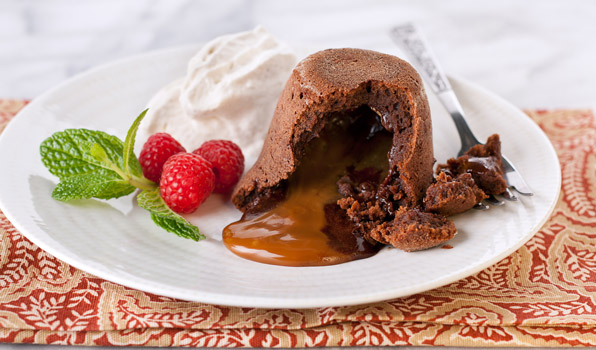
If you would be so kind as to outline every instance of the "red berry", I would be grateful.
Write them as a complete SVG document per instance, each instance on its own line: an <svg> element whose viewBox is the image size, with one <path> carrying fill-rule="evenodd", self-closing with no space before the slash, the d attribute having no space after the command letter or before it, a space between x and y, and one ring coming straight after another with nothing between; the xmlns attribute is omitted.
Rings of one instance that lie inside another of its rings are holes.
<svg viewBox="0 0 596 350"><path fill-rule="evenodd" d="M213 170L216 177L215 193L227 193L232 190L240 178L244 170L244 157L240 148L233 142L225 140L212 140L204 143L196 150L192 152L201 156L213 164Z"/></svg>
<svg viewBox="0 0 596 350"><path fill-rule="evenodd" d="M163 167L166 161L173 155L182 152L186 152L185 148L168 133L156 133L148 138L143 147L139 157L139 161L143 171L143 175L148 179L154 182L159 183Z"/></svg>
<svg viewBox="0 0 596 350"><path fill-rule="evenodd" d="M212 169L211 163L200 156L189 153L179 153L169 158L164 165L163 172L160 183L160 194L166 204L176 213L190 213L196 210L211 193L215 185L215 175Z"/></svg>

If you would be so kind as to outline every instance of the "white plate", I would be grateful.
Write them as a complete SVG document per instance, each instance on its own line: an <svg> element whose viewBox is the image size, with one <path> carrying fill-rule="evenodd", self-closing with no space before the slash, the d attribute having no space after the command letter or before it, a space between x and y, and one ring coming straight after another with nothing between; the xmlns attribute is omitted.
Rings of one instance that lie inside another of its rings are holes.
<svg viewBox="0 0 596 350"><path fill-rule="evenodd" d="M495 132L501 135L504 152L519 169L536 194L532 197L520 197L521 201L494 208L486 212L473 210L454 218L459 234L449 243L454 249L432 249L411 254L388 248L370 258L333 266L296 268L265 265L241 259L228 251L221 242L221 227L240 216L239 212L215 195L191 219L208 236L208 240L197 243L179 238L156 227L145 211L136 207L132 196L109 201L90 200L67 204L52 200L50 194L57 181L42 165L39 154L39 143L54 132L71 127L81 127L103 130L123 138L129 125L152 95L163 85L184 74L186 63L197 47L185 47L142 55L97 68L70 80L34 100L9 124L0 139L0 207L8 218L26 237L51 254L71 265L107 280L148 292L181 299L217 304L252 307L286 307L297 308L359 304L408 295L438 287L468 276L495 263L516 250L540 228L554 207L560 189L560 168L552 145L540 129L521 111L495 95L460 79L451 80L467 114L472 128L482 140ZM453 124L436 100L430 95L434 129L435 155L439 162L457 153L459 141Z"/></svg>

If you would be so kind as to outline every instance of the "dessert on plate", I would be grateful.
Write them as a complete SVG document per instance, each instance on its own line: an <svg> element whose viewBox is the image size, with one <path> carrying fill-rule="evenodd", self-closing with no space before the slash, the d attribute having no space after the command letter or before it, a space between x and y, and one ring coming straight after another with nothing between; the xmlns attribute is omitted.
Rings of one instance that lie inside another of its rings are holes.
<svg viewBox="0 0 596 350"><path fill-rule="evenodd" d="M477 177L483 160L490 159L490 176L499 177L498 137L493 138L493 143L440 167L437 179L432 176L434 162L430 111L421 78L409 64L397 57L368 50L352 49L330 49L315 53L301 61L293 71L281 94L262 150L255 164L240 180L232 195L232 201L244 214L241 220L226 227L223 234L225 244L236 254L252 260L281 265L328 265L366 257L374 254L381 244L388 244L406 251L413 251L431 248L452 238L456 232L455 225L444 216L467 211L487 195L475 182L488 176L486 171Z"/></svg>
<svg viewBox="0 0 596 350"><path fill-rule="evenodd" d="M42 143L40 151L44 165L61 180L51 195L61 201L90 198L110 199L127 195L140 189L137 199L139 205L150 212L154 222L167 231L195 240L206 239L197 227L179 214L193 214L212 193L219 193L220 210L234 210L224 204L227 198L243 213L242 218L224 227L222 237L227 248L238 256L264 263L291 266L331 265L369 257L387 245L409 252L432 248L453 238L457 231L449 216L467 211L489 195L498 194L506 190L498 135L491 136L485 145L474 146L462 156L438 165L435 177L430 108L420 76L408 63L394 56L373 51L349 48L323 50L310 55L295 66L295 55L262 28L251 31L223 36L205 45L190 61L186 76L169 84L159 91L133 123L124 141L100 131L73 129L57 132ZM132 152L138 131L138 139L146 139L138 158ZM70 172L63 169L67 161L78 167ZM245 157L250 169L244 174Z"/></svg>

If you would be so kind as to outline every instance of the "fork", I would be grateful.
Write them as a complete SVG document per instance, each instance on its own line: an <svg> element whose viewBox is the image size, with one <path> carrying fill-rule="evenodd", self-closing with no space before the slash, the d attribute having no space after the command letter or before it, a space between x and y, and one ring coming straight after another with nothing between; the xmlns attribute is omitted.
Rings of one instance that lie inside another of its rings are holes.
<svg viewBox="0 0 596 350"><path fill-rule="evenodd" d="M472 132L465 119L463 110L450 84L433 53L417 26L412 23L406 23L395 27L390 31L390 35L394 42L410 57L420 74L424 78L452 118L460 137L461 147L458 156L462 155L474 145L481 144ZM533 196L532 191L513 164L502 154L502 161L505 177L509 187L501 196L506 199L514 201L518 199L510 189L517 191L520 195ZM501 205L505 202L492 195L485 201L492 205ZM487 205L480 203L475 207L479 209L489 209Z"/></svg>

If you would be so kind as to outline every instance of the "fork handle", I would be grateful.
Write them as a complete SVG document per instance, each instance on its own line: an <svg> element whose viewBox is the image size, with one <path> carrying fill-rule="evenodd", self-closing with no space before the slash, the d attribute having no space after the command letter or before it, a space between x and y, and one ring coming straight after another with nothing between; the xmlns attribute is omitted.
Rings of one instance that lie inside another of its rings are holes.
<svg viewBox="0 0 596 350"><path fill-rule="evenodd" d="M460 136L462 147L462 151L467 149L479 142L473 134L465 120L463 110L446 76L421 32L414 23L406 23L395 27L391 31L391 36L395 43L408 55L419 72L451 116L454 122Z"/></svg>
<svg viewBox="0 0 596 350"><path fill-rule="evenodd" d="M394 40L408 55L414 62L419 72L427 82L436 94L446 91L452 90L451 86L433 53L418 27L412 23L404 23L404 24L393 27L391 31L391 36Z"/></svg>
<svg viewBox="0 0 596 350"><path fill-rule="evenodd" d="M461 143L461 148L458 154L459 157L466 151L473 146L480 143L471 130L465 119L463 110L453 90L448 90L436 95L450 115L457 129Z"/></svg>

